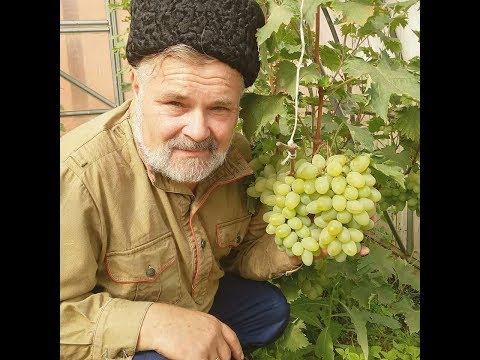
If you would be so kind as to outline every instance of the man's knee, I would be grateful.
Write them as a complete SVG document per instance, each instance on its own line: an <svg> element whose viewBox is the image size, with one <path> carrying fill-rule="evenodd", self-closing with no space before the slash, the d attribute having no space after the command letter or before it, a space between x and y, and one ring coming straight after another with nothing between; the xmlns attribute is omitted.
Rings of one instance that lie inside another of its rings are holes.
<svg viewBox="0 0 480 360"><path fill-rule="evenodd" d="M265 344L268 344L276 340L283 332L288 324L290 317L290 305L285 297L281 291L276 287L272 287L272 292L268 299L268 307L266 313L267 319L264 320L269 323L270 331L264 331L265 338L261 341Z"/></svg>
<svg viewBox="0 0 480 360"><path fill-rule="evenodd" d="M271 298L272 304L272 308L274 309L275 315L278 319L283 319L287 323L290 317L290 305L285 297L281 291L277 288L275 288L275 293L276 295Z"/></svg>

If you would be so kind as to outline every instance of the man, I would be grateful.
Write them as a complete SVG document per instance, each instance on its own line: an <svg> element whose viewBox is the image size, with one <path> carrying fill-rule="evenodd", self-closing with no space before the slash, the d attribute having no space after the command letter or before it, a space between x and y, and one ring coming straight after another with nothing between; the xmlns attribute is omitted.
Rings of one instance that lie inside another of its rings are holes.
<svg viewBox="0 0 480 360"><path fill-rule="evenodd" d="M131 80L135 98L64 135L61 140L61 272L60 335L62 359L202 359L215 360L242 359L251 350L270 343L280 336L289 321L289 306L281 292L266 280L299 268L301 261L278 250L272 238L266 233L261 211L253 215L247 210L245 178L253 173L247 164L251 157L248 141L234 131L239 111L239 104L244 88L253 84L260 68L255 31L264 24L264 15L254 0L156 0L148 1L132 0L130 31L126 50L127 58L133 69Z"/></svg>

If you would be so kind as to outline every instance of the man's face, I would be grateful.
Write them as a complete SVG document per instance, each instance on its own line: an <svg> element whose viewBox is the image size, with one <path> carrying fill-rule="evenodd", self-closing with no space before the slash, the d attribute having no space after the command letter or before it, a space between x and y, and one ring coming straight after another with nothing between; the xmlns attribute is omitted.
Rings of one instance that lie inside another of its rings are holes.
<svg viewBox="0 0 480 360"><path fill-rule="evenodd" d="M240 73L220 61L212 61L195 65L173 57L168 57L155 67L151 76L147 81L138 82L138 74L134 73L132 83L136 98L134 118L134 135L146 162L153 170L180 182L191 183L199 182L213 172L224 160L230 145L238 115L240 98L243 92L243 81Z"/></svg>

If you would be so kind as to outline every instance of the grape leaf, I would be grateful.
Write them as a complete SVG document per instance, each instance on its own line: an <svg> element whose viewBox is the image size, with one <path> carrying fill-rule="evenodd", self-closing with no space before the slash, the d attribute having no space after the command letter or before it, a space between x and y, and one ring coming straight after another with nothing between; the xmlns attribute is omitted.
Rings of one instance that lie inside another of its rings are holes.
<svg viewBox="0 0 480 360"><path fill-rule="evenodd" d="M351 295L354 299L358 301L359 305L366 307L367 307L369 299L372 293L376 293L376 289L371 283L371 282L365 280L361 282L352 290Z"/></svg>
<svg viewBox="0 0 480 360"><path fill-rule="evenodd" d="M413 141L418 142L420 141L420 108L416 106L412 106L401 110L398 114L398 119L394 127L399 130L402 134Z"/></svg>
<svg viewBox="0 0 480 360"><path fill-rule="evenodd" d="M324 133L329 134L334 132L338 129L339 125L334 121L333 117L329 114L323 114L322 117L322 133Z"/></svg>
<svg viewBox="0 0 480 360"><path fill-rule="evenodd" d="M334 355L332 338L330 334L329 327L325 327L320 333L317 339L315 346L315 355L319 358L325 360L334 360Z"/></svg>
<svg viewBox="0 0 480 360"><path fill-rule="evenodd" d="M284 117L280 117L279 122L279 126L281 135L287 136L291 136L290 135L292 131L289 125L288 124L287 119Z"/></svg>
<svg viewBox="0 0 480 360"><path fill-rule="evenodd" d="M288 94L293 98L295 97L296 83L296 76L297 68L292 62L288 61L281 61L278 65L278 69L276 73L276 77L278 85L278 90ZM318 69L318 65L313 63L309 65L300 69L299 79L301 83L305 85L316 84L320 81L325 80ZM322 86L327 84L321 84Z"/></svg>
<svg viewBox="0 0 480 360"><path fill-rule="evenodd" d="M400 258L396 258L393 264L394 269L398 277L400 285L409 285L416 290L420 292L420 276L416 269L406 261Z"/></svg>
<svg viewBox="0 0 480 360"><path fill-rule="evenodd" d="M283 277L285 278L281 281L280 286L282 292L288 301L291 302L295 300L300 297L299 287L295 281L285 279L288 277Z"/></svg>
<svg viewBox="0 0 480 360"><path fill-rule="evenodd" d="M307 66L302 67L300 70L300 83L304 85L309 85L313 84L315 85L319 84L319 85L324 87L328 86L329 76L323 76L320 72L318 65L316 63L312 63Z"/></svg>
<svg viewBox="0 0 480 360"><path fill-rule="evenodd" d="M349 130L353 140L361 144L364 148L370 152L372 152L374 147L374 138L367 128L363 127L356 126L345 123L347 126Z"/></svg>
<svg viewBox="0 0 480 360"><path fill-rule="evenodd" d="M305 323L301 320L299 320L295 323L290 323L282 335L277 342L278 345L290 351L294 352L309 345L310 343L305 335L302 330L306 328Z"/></svg>
<svg viewBox="0 0 480 360"><path fill-rule="evenodd" d="M350 23L355 23L359 25L364 25L368 18L373 15L374 11L374 6L368 5L356 1L342 2L336 1L332 2L331 6L335 11L343 14L345 22Z"/></svg>
<svg viewBox="0 0 480 360"><path fill-rule="evenodd" d="M390 21L390 16L383 13L378 14L369 18L365 25L358 30L358 36L361 37L371 35L375 35L382 34L381 30L385 28L385 27Z"/></svg>
<svg viewBox="0 0 480 360"><path fill-rule="evenodd" d="M370 318L369 322L382 325L392 329L397 329L401 328L402 325L397 320L392 317L387 316L375 313L370 313Z"/></svg>
<svg viewBox="0 0 480 360"><path fill-rule="evenodd" d="M337 51L330 47L326 45L323 45L319 47L319 54L322 65L333 71L337 71L339 68L341 63L340 56L340 55Z"/></svg>
<svg viewBox="0 0 480 360"><path fill-rule="evenodd" d="M400 15L395 17L391 20L390 25L390 30L393 31L399 26L400 26L403 28L407 26L408 22L408 18L406 14L402 14Z"/></svg>
<svg viewBox="0 0 480 360"><path fill-rule="evenodd" d="M385 123L383 119L379 117L372 117L368 122L368 128L371 133L374 133L380 130L380 127L385 125Z"/></svg>
<svg viewBox="0 0 480 360"><path fill-rule="evenodd" d="M382 92L379 84L373 82L370 87L367 91L371 99L370 105L373 111L374 111L382 118L386 120L387 118L388 109L389 105L389 101L391 94Z"/></svg>
<svg viewBox="0 0 480 360"><path fill-rule="evenodd" d="M399 39L386 36L382 36L381 38L384 44L386 49L389 50L394 53L400 53L402 50L402 45Z"/></svg>
<svg viewBox="0 0 480 360"><path fill-rule="evenodd" d="M398 153L397 154L397 149L395 145L388 145L381 149L381 153L385 159L384 163L405 168L410 165L411 161L409 151L404 150Z"/></svg>
<svg viewBox="0 0 480 360"><path fill-rule="evenodd" d="M408 298L402 297L399 301L391 305L391 310L397 313L405 314L414 311L411 303Z"/></svg>
<svg viewBox="0 0 480 360"><path fill-rule="evenodd" d="M319 5L324 4L330 1L331 0L304 0L303 8L303 12L302 10L304 20L312 27L315 25L315 18L318 4Z"/></svg>
<svg viewBox="0 0 480 360"><path fill-rule="evenodd" d="M266 349L262 348L261 348L254 352L255 357L253 357L257 360L278 360L277 358L268 354Z"/></svg>
<svg viewBox="0 0 480 360"><path fill-rule="evenodd" d="M392 178L394 180L403 188L405 188L405 178L400 167L396 166L391 166L383 164L373 163L371 166L375 169L379 171L388 177Z"/></svg>
<svg viewBox="0 0 480 360"><path fill-rule="evenodd" d="M265 25L257 30L257 35L258 45L262 44L265 41L273 34L271 33L277 32L279 28L282 24L288 25L295 14L290 6L280 5L275 4L275 2L271 2L271 9L270 14L267 21Z"/></svg>
<svg viewBox="0 0 480 360"><path fill-rule="evenodd" d="M349 309L344 303L340 302L348 312L351 318L355 328L358 342L362 349L365 359L368 359L368 355L369 351L367 334L366 323L369 318L369 313L366 311L359 310L356 308Z"/></svg>
<svg viewBox="0 0 480 360"><path fill-rule="evenodd" d="M390 7L391 7L397 12L401 10L405 11L409 9L412 5L416 4L419 0L409 0L401 2L401 1L389 3L386 3L385 6Z"/></svg>
<svg viewBox="0 0 480 360"><path fill-rule="evenodd" d="M368 266L373 270L377 271L386 279L387 279L394 274L393 261L391 256L392 252L380 246L373 243L369 245L370 251L369 255L361 258L358 262L359 269Z"/></svg>
<svg viewBox="0 0 480 360"><path fill-rule="evenodd" d="M295 95L296 75L296 66L292 62L288 61L283 61L278 64L278 69L276 72L277 86L277 90L288 94L292 97L296 96Z"/></svg>
<svg viewBox="0 0 480 360"><path fill-rule="evenodd" d="M396 296L395 290L390 286L388 285L384 285L376 289L378 300L379 303L387 305L392 303L395 300Z"/></svg>
<svg viewBox="0 0 480 360"><path fill-rule="evenodd" d="M313 346L309 345L305 347L294 352L293 352L286 350L281 352L281 354L276 353L278 354L277 355L276 359L287 360L303 360L309 357L305 356L313 351Z"/></svg>
<svg viewBox="0 0 480 360"><path fill-rule="evenodd" d="M241 106L240 116L244 121L242 130L245 136L250 140L251 140L253 136L258 134L263 127L274 119L278 115L283 118L287 113L283 102L285 97L284 95L262 95L251 93L247 93L242 97L240 106Z"/></svg>
<svg viewBox="0 0 480 360"><path fill-rule="evenodd" d="M381 59L377 66L371 64L361 59L357 58L355 59L347 60L344 65L344 71L352 76L357 77L368 74L372 80L372 84L369 93L371 97L371 102L373 110L384 119L387 119L387 112L389 105L389 99L392 94L406 95L416 100L420 101L420 88L419 83L415 76L403 68L400 68L394 64L389 64L385 58Z"/></svg>
<svg viewBox="0 0 480 360"><path fill-rule="evenodd" d="M408 327L411 334L414 333L418 332L420 329L420 311L418 310L413 310L413 311L405 313L405 321Z"/></svg>
<svg viewBox="0 0 480 360"><path fill-rule="evenodd" d="M316 327L321 328L322 326L316 314L318 313L318 308L324 304L321 300L311 300L304 296L297 299L290 304L291 316L299 318L307 323Z"/></svg>

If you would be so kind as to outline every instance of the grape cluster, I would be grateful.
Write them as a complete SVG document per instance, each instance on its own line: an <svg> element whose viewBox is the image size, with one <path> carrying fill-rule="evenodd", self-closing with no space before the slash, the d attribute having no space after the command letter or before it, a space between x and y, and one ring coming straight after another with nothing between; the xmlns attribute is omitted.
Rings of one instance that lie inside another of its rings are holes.
<svg viewBox="0 0 480 360"><path fill-rule="evenodd" d="M371 229L375 225L371 217L376 214L376 204L381 198L380 192L374 187L376 180L369 169L370 157L366 154L360 154L351 159L343 154L332 155L326 160L321 154L315 154L310 162L305 157L295 162L295 175L289 175L290 168L277 161L276 166L268 162L259 173L255 180L247 189L247 195L258 199L269 208L263 216L264 221L268 223L266 232L273 235L278 248L291 256L301 257L303 263L308 266L312 264L314 256L318 256L323 249L338 262L345 261L346 257L355 255L361 248L360 242L364 239L364 231Z"/></svg>
<svg viewBox="0 0 480 360"><path fill-rule="evenodd" d="M415 211L418 216L420 215L420 172L410 172L405 178L405 188L403 188L396 182L390 179L389 178L385 184L382 184L380 190L382 198L379 204L380 210L384 211L391 207L397 212L402 211L407 206L411 211Z"/></svg>

